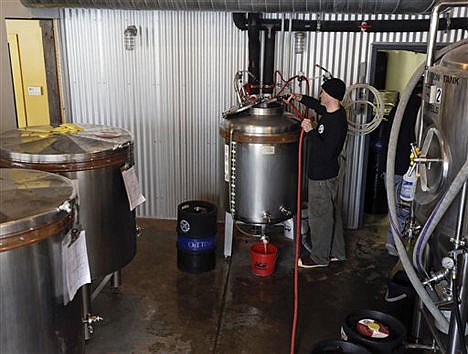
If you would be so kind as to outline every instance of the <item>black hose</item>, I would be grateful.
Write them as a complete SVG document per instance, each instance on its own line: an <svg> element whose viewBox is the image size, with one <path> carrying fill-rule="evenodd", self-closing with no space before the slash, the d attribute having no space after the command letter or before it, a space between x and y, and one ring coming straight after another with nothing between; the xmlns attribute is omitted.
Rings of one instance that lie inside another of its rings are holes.
<svg viewBox="0 0 468 354"><path fill-rule="evenodd" d="M396 20L362 20L346 21L334 20L325 21L292 19L291 30L294 31L313 32L317 31L324 32L425 32L429 31L430 24L430 20L426 19ZM456 29L468 30L468 18L464 17L449 18L451 19L443 18L439 19L438 30L458 30ZM260 18L257 24L259 30L264 31L268 30L281 31L285 28L289 28L289 20L270 19ZM248 30L248 20L244 13L233 13L233 21L237 28L241 30Z"/></svg>

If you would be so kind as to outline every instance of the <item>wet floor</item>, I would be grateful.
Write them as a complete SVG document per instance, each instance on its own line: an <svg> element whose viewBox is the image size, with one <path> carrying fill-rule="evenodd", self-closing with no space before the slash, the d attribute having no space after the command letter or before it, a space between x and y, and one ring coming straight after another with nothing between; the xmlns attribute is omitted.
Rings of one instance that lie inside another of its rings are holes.
<svg viewBox="0 0 468 354"><path fill-rule="evenodd" d="M276 271L272 275L264 278L256 276L251 272L250 247L259 240L238 231L235 232L232 258L225 259L223 255L223 233L222 224L218 226L216 267L213 271L197 274L178 271L177 264L175 221L163 221L141 218L138 223L144 230L137 243L137 254L133 260L122 272L122 284L118 292L107 285L92 303L93 312L105 319L95 326L93 337L86 343L86 353L288 353L290 349L291 328L293 317L294 292L293 286L294 242L284 236L282 230L277 227L270 229L271 240L279 249ZM363 309L386 310L386 304L384 298L388 276L398 259L387 255L384 247L387 221L385 216L367 216L364 228L358 231L346 231L348 261L331 263L328 268L299 269L299 298L296 346L297 353L309 353L316 343L328 339L339 339L342 321L351 313Z"/></svg>

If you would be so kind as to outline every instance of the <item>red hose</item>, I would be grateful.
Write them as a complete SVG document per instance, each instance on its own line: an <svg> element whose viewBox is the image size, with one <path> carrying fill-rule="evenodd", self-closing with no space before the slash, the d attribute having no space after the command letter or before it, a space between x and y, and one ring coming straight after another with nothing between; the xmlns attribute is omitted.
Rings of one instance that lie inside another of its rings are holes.
<svg viewBox="0 0 468 354"><path fill-rule="evenodd" d="M298 300L299 296L298 289L298 265L300 245L301 231L301 206L302 174L302 147L304 132L303 128L301 130L299 141L298 154L298 169L297 192L296 232L295 252L294 271L294 303L293 318L291 338L290 349L290 354L295 354L295 342L298 312ZM305 119L304 118L296 107L290 102L292 108L301 120Z"/></svg>
<svg viewBox="0 0 468 354"><path fill-rule="evenodd" d="M298 307L299 292L298 291L298 264L300 247L301 229L301 206L302 174L302 150L304 131L302 128L299 139L298 154L298 169L297 192L297 201L296 224L295 260L294 263L294 303L293 318L290 348L290 354L294 354L295 352L296 331L297 327ZM276 87L276 74L279 74L281 79L285 83L277 95L278 98L291 81L297 78L306 80L307 95L309 93L310 87L308 79L304 76L296 75L285 81L280 71L275 71L275 82L274 86ZM303 116L294 104L288 102L291 106L298 117L302 120L307 117L308 110L306 110L306 117Z"/></svg>
<svg viewBox="0 0 468 354"><path fill-rule="evenodd" d="M298 307L298 266L299 254L301 231L301 199L302 159L302 146L304 131L302 128L299 140L298 157L298 173L297 202L296 225L296 237L295 250L294 273L294 311L292 329L290 349L290 353L293 354L295 353L295 342L297 321Z"/></svg>
<svg viewBox="0 0 468 354"><path fill-rule="evenodd" d="M276 95L276 96L280 96L281 94L284 90L289 84L289 83L295 79L302 80L306 81L306 85L307 85L306 89L307 95L310 91L310 86L309 81L307 77L303 75L296 75L291 77L287 80L285 80L282 74L279 70L276 70L274 74L274 82L273 87L276 87L277 82L276 81L276 77L277 73L280 77L280 78L284 84L280 90Z"/></svg>

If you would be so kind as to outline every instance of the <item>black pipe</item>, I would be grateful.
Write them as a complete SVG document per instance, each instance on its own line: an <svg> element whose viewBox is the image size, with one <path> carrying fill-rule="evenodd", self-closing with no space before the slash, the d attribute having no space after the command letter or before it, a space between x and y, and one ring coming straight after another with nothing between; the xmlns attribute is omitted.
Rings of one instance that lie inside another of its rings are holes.
<svg viewBox="0 0 468 354"><path fill-rule="evenodd" d="M291 31L310 31L333 32L415 32L428 31L430 26L430 20L420 19L415 20L377 20L355 21L328 21L306 20L292 20ZM461 18L443 18L439 19L439 30L446 30L457 29L468 30L468 18L465 17ZM289 29L289 20L284 20L283 25L281 20L275 19L260 19L258 25L259 30L265 31L270 29L276 31L280 31L285 28ZM233 13L233 19L236 27L242 30L247 30L247 25L245 22L245 16L241 17L239 13Z"/></svg>
<svg viewBox="0 0 468 354"><path fill-rule="evenodd" d="M244 31L248 29L246 18L246 14L244 13L234 13L232 14L233 18L233 21L237 28Z"/></svg>
<svg viewBox="0 0 468 354"><path fill-rule="evenodd" d="M267 30L265 37L264 53L263 70L263 82L262 91L269 94L273 93L274 73L274 68L275 46L275 42L276 30Z"/></svg>
<svg viewBox="0 0 468 354"><path fill-rule="evenodd" d="M251 93L255 94L259 93L259 86L258 82L260 75L259 67L260 61L260 47L259 28L260 18L259 14L255 13L249 13L247 20L244 15L244 21L248 21L247 27L248 31L248 42L249 56L248 71L255 77L253 78L249 75L248 81L252 89Z"/></svg>

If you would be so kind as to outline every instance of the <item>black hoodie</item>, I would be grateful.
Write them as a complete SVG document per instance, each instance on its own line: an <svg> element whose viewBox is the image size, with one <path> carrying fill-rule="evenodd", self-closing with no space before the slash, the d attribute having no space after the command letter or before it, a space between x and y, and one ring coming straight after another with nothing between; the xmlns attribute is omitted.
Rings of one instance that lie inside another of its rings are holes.
<svg viewBox="0 0 468 354"><path fill-rule="evenodd" d="M330 113L326 111L326 107L320 104L318 100L309 96L303 96L300 102L317 112L320 116L318 120L316 128L307 133L308 145L308 177L313 180L324 180L336 177L339 171L338 157L343 148L347 133L348 128L345 109L341 106L337 111Z"/></svg>

